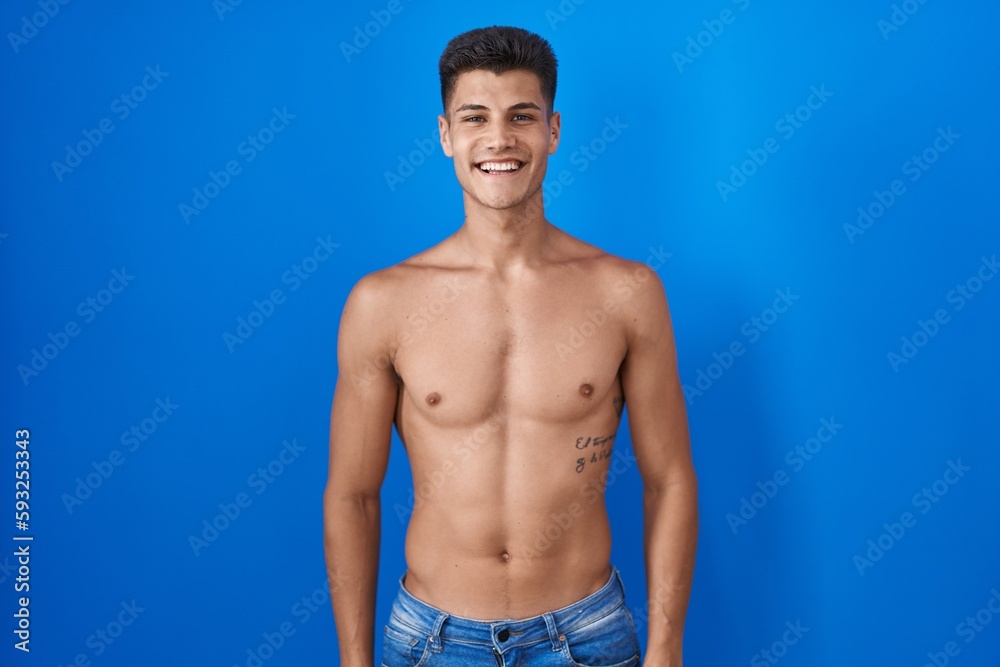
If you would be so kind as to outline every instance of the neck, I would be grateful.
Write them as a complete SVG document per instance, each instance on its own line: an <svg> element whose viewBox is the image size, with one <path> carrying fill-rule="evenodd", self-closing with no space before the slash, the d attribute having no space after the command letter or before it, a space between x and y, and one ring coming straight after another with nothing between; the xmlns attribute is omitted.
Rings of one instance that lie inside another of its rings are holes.
<svg viewBox="0 0 1000 667"><path fill-rule="evenodd" d="M475 264L503 273L510 269L534 265L541 258L550 241L550 224L544 217L543 192L541 188L519 205L506 209L494 209L486 207L466 194L465 199L466 218L462 226L455 235Z"/></svg>

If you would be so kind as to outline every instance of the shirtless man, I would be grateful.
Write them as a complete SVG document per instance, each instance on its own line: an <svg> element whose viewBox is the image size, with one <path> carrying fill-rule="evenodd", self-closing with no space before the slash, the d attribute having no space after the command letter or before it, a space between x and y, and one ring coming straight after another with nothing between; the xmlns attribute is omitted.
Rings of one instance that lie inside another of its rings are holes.
<svg viewBox="0 0 1000 667"><path fill-rule="evenodd" d="M338 343L339 374L332 406L329 479L324 498L326 556L342 666L372 667L380 534L380 491L387 465L393 423L407 451L417 495L405 542L406 565L388 623L381 634L384 665L551 665L626 666L640 663L639 644L617 570L610 562L611 533L603 495L623 406L627 405L635 458L643 484L644 546L650 616L644 666L680 666L683 629L693 571L697 526L696 482L668 305L660 279L644 265L614 257L563 232L544 218L542 182L560 137L560 114L553 111L557 63L546 40L520 29L494 27L461 34L449 43L440 61L444 114L438 117L443 151L451 159L464 194L465 222L451 237L400 264L366 276L352 290L343 310Z"/></svg>

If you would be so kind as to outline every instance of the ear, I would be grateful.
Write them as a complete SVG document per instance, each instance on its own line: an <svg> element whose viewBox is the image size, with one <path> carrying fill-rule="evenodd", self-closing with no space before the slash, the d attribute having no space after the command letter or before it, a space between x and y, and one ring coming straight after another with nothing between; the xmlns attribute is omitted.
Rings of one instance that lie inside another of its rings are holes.
<svg viewBox="0 0 1000 667"><path fill-rule="evenodd" d="M442 149L445 155L450 158L454 157L450 138L449 127L449 123L444 115L439 115L438 118L440 141Z"/></svg>
<svg viewBox="0 0 1000 667"><path fill-rule="evenodd" d="M549 118L548 124L550 129L549 146L548 152L550 155L555 153L558 146L561 132L561 117L559 112L555 111Z"/></svg>

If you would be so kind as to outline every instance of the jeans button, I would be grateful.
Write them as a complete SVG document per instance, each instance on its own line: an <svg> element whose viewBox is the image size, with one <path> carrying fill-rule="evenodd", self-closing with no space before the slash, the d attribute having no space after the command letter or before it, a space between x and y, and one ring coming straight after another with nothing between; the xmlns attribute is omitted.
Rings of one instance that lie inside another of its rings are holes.
<svg viewBox="0 0 1000 667"><path fill-rule="evenodd" d="M497 637L499 641L504 642L508 640L509 636L509 632L507 629L503 629L498 633Z"/></svg>

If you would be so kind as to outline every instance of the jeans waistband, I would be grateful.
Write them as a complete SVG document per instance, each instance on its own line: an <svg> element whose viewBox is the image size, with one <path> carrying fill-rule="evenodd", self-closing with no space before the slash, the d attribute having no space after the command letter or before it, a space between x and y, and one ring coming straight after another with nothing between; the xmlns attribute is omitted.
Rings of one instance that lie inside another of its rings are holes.
<svg viewBox="0 0 1000 667"><path fill-rule="evenodd" d="M399 590L390 615L390 624L398 623L431 641L430 646L442 646L439 638L491 645L503 651L514 646L527 645L549 639L555 651L563 642L560 636L577 628L602 618L624 604L624 587L618 570L614 564L610 564L611 573L607 582L600 589L580 600L562 608L524 619L475 619L455 615L435 607L413 596L404 586L405 573L399 577Z"/></svg>

